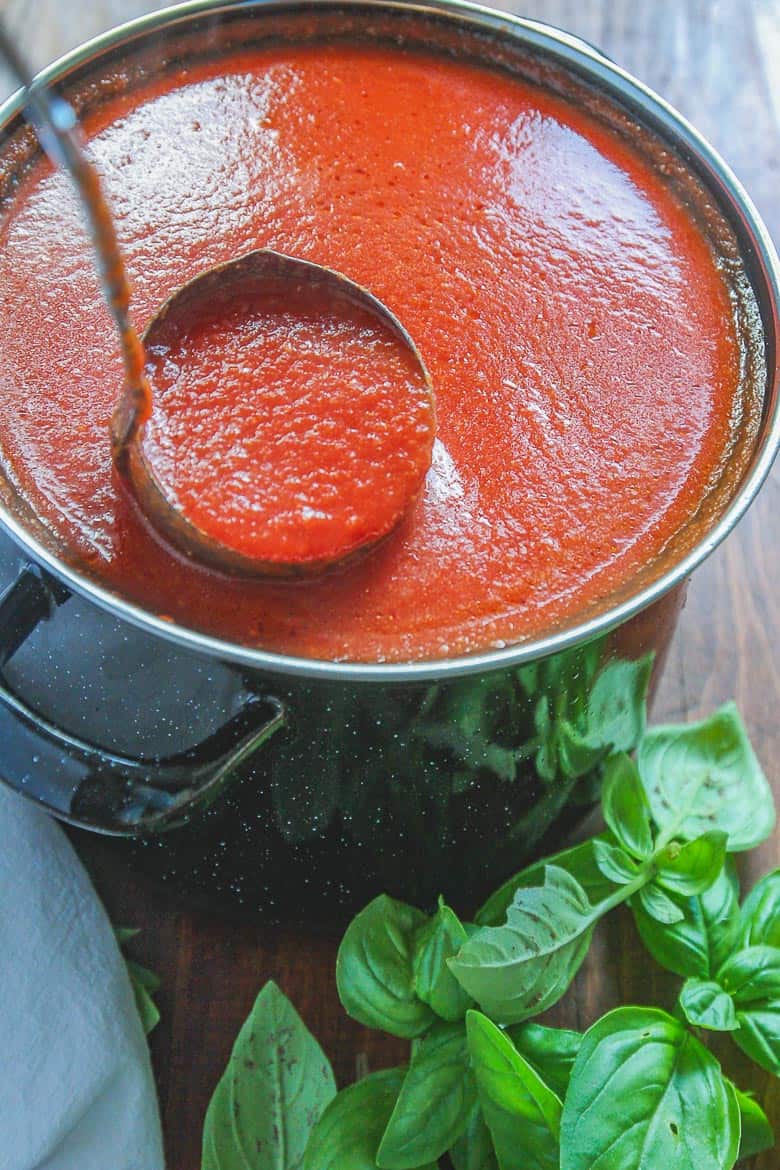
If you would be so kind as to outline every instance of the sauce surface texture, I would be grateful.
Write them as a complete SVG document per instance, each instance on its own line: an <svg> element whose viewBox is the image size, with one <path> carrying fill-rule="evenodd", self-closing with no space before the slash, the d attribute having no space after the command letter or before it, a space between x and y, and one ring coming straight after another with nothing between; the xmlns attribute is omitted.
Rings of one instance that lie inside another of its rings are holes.
<svg viewBox="0 0 780 1170"><path fill-rule="evenodd" d="M92 257L68 180L40 163L6 209L0 227L0 440L7 474L76 559L122 594L196 628L277 651L321 658L379 661L444 656L504 644L562 622L618 587L659 552L695 510L727 447L740 365L728 292L704 239L663 181L631 147L581 110L518 80L465 62L380 47L336 45L257 50L192 67L112 100L86 121L93 154L105 178L134 292L133 315L140 330L172 291L203 268L257 247L268 247L336 268L375 293L398 316L416 342L432 376L438 416L433 464L415 509L388 541L361 563L314 583L266 585L222 577L165 551L124 500L112 475L108 427L122 375L118 347L93 274Z"/></svg>

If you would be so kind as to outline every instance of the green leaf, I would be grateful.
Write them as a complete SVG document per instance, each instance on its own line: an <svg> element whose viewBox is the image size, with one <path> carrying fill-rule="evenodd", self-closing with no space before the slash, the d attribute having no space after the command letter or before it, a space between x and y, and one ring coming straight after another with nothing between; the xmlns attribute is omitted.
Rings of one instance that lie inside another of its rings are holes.
<svg viewBox="0 0 780 1170"><path fill-rule="evenodd" d="M736 1086L732 1086L739 1106L741 1119L741 1136L738 1160L741 1161L773 1148L775 1144L775 1136L766 1114L757 1101L749 1094L739 1090Z"/></svg>
<svg viewBox="0 0 780 1170"><path fill-rule="evenodd" d="M561 1131L561 1170L730 1170L737 1158L740 1132L739 1111L735 1097L724 1079L715 1058L676 1020L659 1010L627 1007L608 1013L587 1032L574 1067L564 1107Z"/></svg>
<svg viewBox="0 0 780 1170"><path fill-rule="evenodd" d="M397 1100L405 1075L405 1069L397 1068L371 1074L339 1093L323 1113L309 1140L302 1170L377 1170L376 1158L379 1145ZM436 1170L435 1164L429 1164L419 1170Z"/></svg>
<svg viewBox="0 0 780 1170"><path fill-rule="evenodd" d="M272 981L264 986L238 1036L227 1067L212 1098L204 1124L202 1170L297 1170L302 1166L307 1140L318 1118L335 1094L335 1082L327 1058L286 997Z"/></svg>
<svg viewBox="0 0 780 1170"><path fill-rule="evenodd" d="M737 1017L740 1027L733 1035L734 1042L758 1065L775 1076L780 1076L780 997L737 1011Z"/></svg>
<svg viewBox="0 0 780 1170"><path fill-rule="evenodd" d="M149 992L152 993L158 990L160 986L160 979L156 974L147 968L130 959L126 959L126 966L132 983L142 987Z"/></svg>
<svg viewBox="0 0 780 1170"><path fill-rule="evenodd" d="M147 984L150 976L156 987L159 983L159 979L144 968L140 968L147 979L147 983L135 979L131 973L130 977L136 1005L145 1035L149 1035L160 1021L160 1013Z"/></svg>
<svg viewBox="0 0 780 1170"><path fill-rule="evenodd" d="M507 1035L481 1013L473 1010L467 1014L468 1044L484 1118L491 1135L500 1170L559 1170L559 1136L562 1107L559 1098L547 1087L534 1069L516 1050Z"/></svg>
<svg viewBox="0 0 780 1170"><path fill-rule="evenodd" d="M449 1152L455 1170L499 1170L490 1134L482 1114L481 1107L477 1104L471 1111L464 1131Z"/></svg>
<svg viewBox="0 0 780 1170"><path fill-rule="evenodd" d="M606 764L602 789L602 808L605 821L621 845L631 854L640 859L647 859L653 853L653 835L650 820L650 806L636 766L627 755L620 753L610 757Z"/></svg>
<svg viewBox="0 0 780 1170"><path fill-rule="evenodd" d="M780 947L780 868L763 877L754 887L742 905L739 938L741 946L746 947L757 945Z"/></svg>
<svg viewBox="0 0 780 1170"><path fill-rule="evenodd" d="M561 1099L565 1097L574 1063L582 1042L582 1033L543 1025L532 1022L527 1022L507 1028L507 1033L517 1050L535 1070L543 1080Z"/></svg>
<svg viewBox="0 0 780 1170"><path fill-rule="evenodd" d="M640 889L636 897L647 915L657 923L668 926L684 921L686 912L653 882Z"/></svg>
<svg viewBox="0 0 780 1170"><path fill-rule="evenodd" d="M242 1155L235 1154L236 1142L233 1132L233 1120L229 1100L230 1085L224 1076L218 1083L210 1101L204 1124L202 1140L202 1155L201 1166L202 1170L232 1170L236 1167L240 1170L245 1170L246 1164Z"/></svg>
<svg viewBox="0 0 780 1170"><path fill-rule="evenodd" d="M528 866L503 884L484 904L477 913L475 920L480 926L498 926L503 923L518 890L543 885L545 866L552 865L565 870L579 882L591 904L596 905L614 892L614 886L600 871L595 859L594 840L601 840L615 843L610 834L604 834Z"/></svg>
<svg viewBox="0 0 780 1170"><path fill-rule="evenodd" d="M754 946L734 953L723 965L717 975L718 982L731 995L738 1007L780 997L780 949L766 946Z"/></svg>
<svg viewBox="0 0 780 1170"><path fill-rule="evenodd" d="M124 958L137 1009L145 1035L149 1035L160 1021L160 1013L152 995L160 988L160 979L155 973L131 959ZM118 945L122 948L141 933L139 929L120 926L113 929Z"/></svg>
<svg viewBox="0 0 780 1170"><path fill-rule="evenodd" d="M433 1162L450 1148L463 1131L477 1098L474 1076L470 1068L465 1028L462 1024L444 1024L437 1027L424 1039L415 1053L380 1145L376 1165L384 1170L412 1170L427 1162Z"/></svg>
<svg viewBox="0 0 780 1170"><path fill-rule="evenodd" d="M631 855L622 848L605 841L594 840L594 853L598 867L603 875L611 882L617 885L624 885L634 880L638 873L638 865Z"/></svg>
<svg viewBox="0 0 780 1170"><path fill-rule="evenodd" d="M383 894L372 901L349 925L339 948L336 969L338 991L342 1004L350 1016L368 1026L404 1038L413 1038L426 1032L435 1019L432 1009L418 997L415 990L414 959L418 935L427 918L418 910Z"/></svg>
<svg viewBox="0 0 780 1170"><path fill-rule="evenodd" d="M640 743L637 758L640 775L648 797L653 818L661 829L691 841L714 827L728 833L728 851L736 852L752 848L772 834L776 817L771 790L751 746L736 707L729 702L708 719L695 724L662 726L649 729Z"/></svg>
<svg viewBox="0 0 780 1170"><path fill-rule="evenodd" d="M141 932L140 928L134 928L123 926L115 926L113 929L118 944L120 948L124 948L125 944L138 936Z"/></svg>
<svg viewBox="0 0 780 1170"><path fill-rule="evenodd" d="M689 897L701 894L713 884L722 870L726 856L727 834L718 830L712 830L681 846L676 841L665 848L657 857L658 871L656 881L667 890Z"/></svg>
<svg viewBox="0 0 780 1170"><path fill-rule="evenodd" d="M454 1022L463 1018L472 1001L460 986L447 965L446 960L454 956L468 939L467 932L453 911L440 899L437 914L418 931L413 962L414 986L418 998L429 1005L439 1018Z"/></svg>
<svg viewBox="0 0 780 1170"><path fill-rule="evenodd" d="M734 1002L718 983L702 981L694 978L686 981L680 994L680 1005L685 1016L689 1023L695 1026L717 1031L734 1031L739 1027Z"/></svg>
<svg viewBox="0 0 780 1170"><path fill-rule="evenodd" d="M558 866L546 865L544 886L518 890L508 911L506 925L502 927L482 927L463 947L456 958L449 960L450 968L462 986L491 1018L501 1023L515 1023L542 1012L560 999L567 989L584 959L590 943L594 922L593 911L579 882Z"/></svg>
<svg viewBox="0 0 780 1170"><path fill-rule="evenodd" d="M644 734L646 722L646 695L655 655L650 654L635 662L616 660L608 664L601 670L592 687L588 699L587 720L588 738L619 753L633 750Z"/></svg>
<svg viewBox="0 0 780 1170"><path fill-rule="evenodd" d="M734 947L739 927L738 886L733 862L730 860L711 888L698 897L688 899L671 894L669 898L683 914L683 919L677 923L662 926L647 913L645 900L632 899L631 906L642 941L656 960L667 969L683 977L713 978ZM644 888L642 895L654 887Z"/></svg>

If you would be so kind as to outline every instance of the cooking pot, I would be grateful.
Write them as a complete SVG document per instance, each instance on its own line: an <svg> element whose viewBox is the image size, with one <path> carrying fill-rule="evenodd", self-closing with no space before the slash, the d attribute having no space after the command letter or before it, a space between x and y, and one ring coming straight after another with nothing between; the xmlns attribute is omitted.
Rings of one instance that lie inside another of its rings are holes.
<svg viewBox="0 0 780 1170"><path fill-rule="evenodd" d="M648 694L657 681L690 573L737 523L765 479L780 441L776 348L778 332L778 262L766 231L737 180L702 138L662 100L580 40L544 25L461 3L251 2L191 3L133 22L79 49L50 68L45 76L79 105L87 81L152 50L160 71L192 54L283 38L362 37L459 53L558 87L625 132L644 136L672 184L698 192L693 200L712 240L741 253L752 287L736 316L761 313L760 335L747 350L745 376L761 383L764 407L758 431L737 436L728 463L694 518L658 561L646 566L620 593L545 635L471 656L390 664L348 663L295 658L205 635L144 609L110 589L69 558L15 492L11 476L0 475L0 731L2 779L59 817L81 827L130 839L134 859L178 885L278 919L340 917L380 889L424 904L442 892L464 910L545 844L549 847L593 803L606 754L634 748L645 724ZM0 111L0 147L13 138L20 167L36 146L21 133L18 95Z"/></svg>

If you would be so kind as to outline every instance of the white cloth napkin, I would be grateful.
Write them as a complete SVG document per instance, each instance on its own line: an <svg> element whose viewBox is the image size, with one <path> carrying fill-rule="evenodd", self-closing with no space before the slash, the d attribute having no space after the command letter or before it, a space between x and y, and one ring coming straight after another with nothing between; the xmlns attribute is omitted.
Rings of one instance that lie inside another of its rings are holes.
<svg viewBox="0 0 780 1170"><path fill-rule="evenodd" d="M124 964L109 921L86 874L61 829L46 814L0 785L0 1168L10 1170L164 1170L157 1100L147 1047Z"/></svg>

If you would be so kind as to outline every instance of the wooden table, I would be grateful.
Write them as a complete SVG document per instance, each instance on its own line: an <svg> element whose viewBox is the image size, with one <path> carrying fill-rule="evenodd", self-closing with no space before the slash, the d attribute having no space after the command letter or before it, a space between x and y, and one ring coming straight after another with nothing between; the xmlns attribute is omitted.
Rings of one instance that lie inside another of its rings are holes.
<svg viewBox="0 0 780 1170"><path fill-rule="evenodd" d="M344 1018L336 997L333 969L337 940L231 922L181 910L140 880L117 882L111 854L100 841L80 839L80 847L113 919L143 928L133 952L162 975L162 1022L151 1038L170 1170L197 1170L200 1164L200 1133L206 1106L240 1025L264 980L273 977L288 992L334 1061L340 1084L352 1079L359 1053L372 1069L395 1062L403 1049L381 1042ZM780 0L531 0L511 6L520 13L554 23L588 39L675 104L721 151L752 194L776 241L780 241ZM780 578L780 466L745 521L694 578L655 709L655 718L679 720L701 716L729 697L735 697L780 799L780 602L777 595ZM643 956L628 915L616 915L607 924L557 1021L582 1028L610 1006L627 1001L672 1003L674 985ZM144 0L12 0L4 5L9 18L40 62L120 20L164 6ZM780 862L780 835L750 857L743 871L747 880ZM761 1170L777 1167L777 1152L756 1161ZM780 1134L780 1092L769 1104Z"/></svg>

